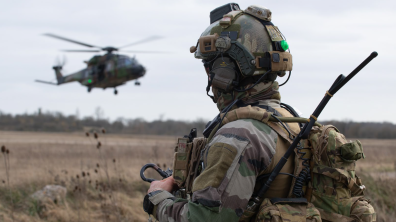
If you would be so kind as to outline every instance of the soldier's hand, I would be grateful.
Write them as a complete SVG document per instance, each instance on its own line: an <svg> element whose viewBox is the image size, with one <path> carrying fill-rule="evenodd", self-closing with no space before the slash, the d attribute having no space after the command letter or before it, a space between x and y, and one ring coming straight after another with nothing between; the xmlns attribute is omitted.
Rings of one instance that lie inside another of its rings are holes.
<svg viewBox="0 0 396 222"><path fill-rule="evenodd" d="M173 190L177 189L177 186L174 181L174 179L171 175L171 177L166 178L160 181L155 181L151 182L150 188L149 189L147 193L149 193L158 190L165 190L171 193Z"/></svg>

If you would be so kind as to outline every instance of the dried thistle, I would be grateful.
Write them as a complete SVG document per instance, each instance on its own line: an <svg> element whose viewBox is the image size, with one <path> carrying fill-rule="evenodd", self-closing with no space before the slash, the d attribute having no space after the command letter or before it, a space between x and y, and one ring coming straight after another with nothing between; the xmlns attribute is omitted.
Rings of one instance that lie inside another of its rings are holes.
<svg viewBox="0 0 396 222"><path fill-rule="evenodd" d="M116 161L116 159L113 159L113 163L117 162Z"/></svg>
<svg viewBox="0 0 396 222"><path fill-rule="evenodd" d="M120 177L119 182L122 183L122 179Z"/></svg>
<svg viewBox="0 0 396 222"><path fill-rule="evenodd" d="M94 173L98 173L97 169L93 170L96 172Z"/></svg>
<svg viewBox="0 0 396 222"><path fill-rule="evenodd" d="M2 183L5 184L5 180L2 180Z"/></svg>
<svg viewBox="0 0 396 222"><path fill-rule="evenodd" d="M95 139L98 139L98 135L95 131L94 134Z"/></svg>
<svg viewBox="0 0 396 222"><path fill-rule="evenodd" d="M76 175L76 178L79 179L79 175Z"/></svg>
<svg viewBox="0 0 396 222"><path fill-rule="evenodd" d="M164 169L166 169L166 163L164 163L163 166Z"/></svg>
<svg viewBox="0 0 396 222"><path fill-rule="evenodd" d="M6 147L3 145L1 148L1 152L4 153L6 152Z"/></svg>
<svg viewBox="0 0 396 222"><path fill-rule="evenodd" d="M74 190L78 190L78 185L77 187L76 185Z"/></svg>
<svg viewBox="0 0 396 222"><path fill-rule="evenodd" d="M98 162L96 166L97 166L98 169L100 166Z"/></svg>
<svg viewBox="0 0 396 222"><path fill-rule="evenodd" d="M89 133L89 132L86 132L85 134L88 138L90 134Z"/></svg>
<svg viewBox="0 0 396 222"><path fill-rule="evenodd" d="M106 131L103 127L102 129L102 133L105 134L106 132Z"/></svg>
<svg viewBox="0 0 396 222"><path fill-rule="evenodd" d="M90 176L90 174L91 173L87 172L87 176Z"/></svg>
<svg viewBox="0 0 396 222"><path fill-rule="evenodd" d="M8 148L6 151L6 154L9 154L10 152Z"/></svg>
<svg viewBox="0 0 396 222"><path fill-rule="evenodd" d="M91 180L90 179L88 183L91 184Z"/></svg>
<svg viewBox="0 0 396 222"><path fill-rule="evenodd" d="M97 145L98 150L101 146L101 142L99 141Z"/></svg>
<svg viewBox="0 0 396 222"><path fill-rule="evenodd" d="M82 173L83 178L84 176L85 178L85 174L86 175L84 171Z"/></svg>

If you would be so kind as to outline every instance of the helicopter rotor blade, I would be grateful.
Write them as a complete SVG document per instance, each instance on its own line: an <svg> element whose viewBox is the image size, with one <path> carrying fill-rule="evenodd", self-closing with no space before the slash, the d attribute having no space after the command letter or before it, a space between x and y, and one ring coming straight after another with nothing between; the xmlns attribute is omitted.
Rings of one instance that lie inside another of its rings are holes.
<svg viewBox="0 0 396 222"><path fill-rule="evenodd" d="M143 51L129 50L119 50L122 52L137 53L169 53L171 52L161 51Z"/></svg>
<svg viewBox="0 0 396 222"><path fill-rule="evenodd" d="M101 50L63 50L61 51L68 52L101 52Z"/></svg>
<svg viewBox="0 0 396 222"><path fill-rule="evenodd" d="M149 37L145 39L132 43L119 47L117 48L119 49L127 47L134 45L140 44L143 43L150 41L152 41L157 39L164 38L161 36L153 36Z"/></svg>
<svg viewBox="0 0 396 222"><path fill-rule="evenodd" d="M63 37L56 35L48 33L44 34L43 35L54 38L70 42L81 45L92 48L102 48L100 47L88 44L74 40Z"/></svg>

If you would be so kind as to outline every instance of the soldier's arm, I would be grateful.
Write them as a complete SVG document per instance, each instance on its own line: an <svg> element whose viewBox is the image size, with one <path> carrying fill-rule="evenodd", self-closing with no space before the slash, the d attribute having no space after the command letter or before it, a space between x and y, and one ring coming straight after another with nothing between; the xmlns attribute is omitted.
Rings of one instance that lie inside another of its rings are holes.
<svg viewBox="0 0 396 222"><path fill-rule="evenodd" d="M169 193L165 191L162 192L162 201L157 195L152 198L158 204L155 210L156 218L160 221L238 221L246 207L249 199L253 192L257 175L267 168L275 152L277 134L268 127L255 120L240 120L224 125L216 134L206 150L204 154L204 162L205 168L199 176L195 179L193 186L193 195L191 200L176 199Z"/></svg>

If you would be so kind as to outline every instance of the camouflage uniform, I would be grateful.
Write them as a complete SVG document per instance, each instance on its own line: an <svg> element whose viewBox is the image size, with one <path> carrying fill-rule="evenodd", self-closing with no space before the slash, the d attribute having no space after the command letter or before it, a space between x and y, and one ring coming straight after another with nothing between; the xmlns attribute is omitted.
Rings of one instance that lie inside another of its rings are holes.
<svg viewBox="0 0 396 222"><path fill-rule="evenodd" d="M174 199L172 195L165 190L149 199L154 203L159 203L155 210L154 214L159 221L237 221L244 211L256 185L261 186L256 181L257 176L270 173L285 151L289 144L267 125L256 120L250 119L241 119L226 124L219 129L204 151L204 169L193 183L193 194L190 201L182 199ZM250 94L259 95L263 98L267 96L267 100L259 100L261 105L268 105L287 115L279 105L280 99L277 82L259 84L249 91L239 95L243 98ZM279 175L273 183L266 197L287 197L290 187L291 177L284 175ZM293 162L289 161L281 172L293 173ZM220 101L227 100L221 96Z"/></svg>

